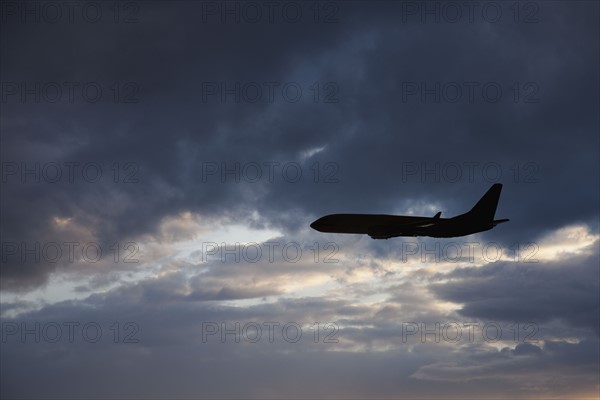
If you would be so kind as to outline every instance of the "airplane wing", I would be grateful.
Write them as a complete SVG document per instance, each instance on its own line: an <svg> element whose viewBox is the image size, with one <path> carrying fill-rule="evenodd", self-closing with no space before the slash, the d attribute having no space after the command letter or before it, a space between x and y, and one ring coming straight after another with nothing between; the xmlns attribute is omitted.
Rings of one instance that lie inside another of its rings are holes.
<svg viewBox="0 0 600 400"><path fill-rule="evenodd" d="M388 239L394 237L401 236L404 234L401 232L396 228L393 230L389 229L386 227L376 227L371 230L369 230L368 235L373 239Z"/></svg>
<svg viewBox="0 0 600 400"><path fill-rule="evenodd" d="M413 236L419 229L429 227L437 224L440 216L442 212L438 212L433 218L424 218L400 224L396 223L388 225L376 225L369 228L368 235L374 239L386 239L399 236Z"/></svg>

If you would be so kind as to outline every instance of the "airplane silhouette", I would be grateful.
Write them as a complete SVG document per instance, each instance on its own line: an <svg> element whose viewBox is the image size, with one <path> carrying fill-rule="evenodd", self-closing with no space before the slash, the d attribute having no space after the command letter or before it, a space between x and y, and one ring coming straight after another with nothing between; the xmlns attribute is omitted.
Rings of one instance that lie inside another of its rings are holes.
<svg viewBox="0 0 600 400"><path fill-rule="evenodd" d="M492 229L498 224L509 221L509 219L494 220L494 217L502 188L502 184L496 183L490 188L469 212L450 218L441 218L441 211L431 217L405 216L374 214L334 214L325 216L314 221L310 226L319 232L367 234L374 239L388 239L393 237L408 236L453 237L464 236Z"/></svg>

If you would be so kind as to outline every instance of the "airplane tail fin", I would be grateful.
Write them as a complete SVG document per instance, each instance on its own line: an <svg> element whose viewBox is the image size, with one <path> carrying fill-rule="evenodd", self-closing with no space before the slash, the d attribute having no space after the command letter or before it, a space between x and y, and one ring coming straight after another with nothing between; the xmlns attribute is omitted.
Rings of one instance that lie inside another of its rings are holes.
<svg viewBox="0 0 600 400"><path fill-rule="evenodd" d="M497 207L500 195L502 188L502 184L496 183L489 189L477 203L468 213L468 214L477 218L483 221L487 221L494 222L494 217Z"/></svg>

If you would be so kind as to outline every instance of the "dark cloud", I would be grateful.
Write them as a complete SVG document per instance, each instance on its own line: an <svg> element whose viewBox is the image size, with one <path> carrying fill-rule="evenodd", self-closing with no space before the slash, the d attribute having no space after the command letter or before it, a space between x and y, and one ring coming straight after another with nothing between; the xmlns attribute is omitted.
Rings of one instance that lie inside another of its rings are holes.
<svg viewBox="0 0 600 400"><path fill-rule="evenodd" d="M442 277L448 282L430 285L430 288L436 296L462 305L459 313L465 316L505 321L535 321L542 322L554 319L559 319L575 327L585 327L599 334L600 314L598 297L600 279L598 265L597 243L592 246L595 251L591 256L574 255L552 262L526 263L501 263L491 264L478 268L460 268Z"/></svg>
<svg viewBox="0 0 600 400"><path fill-rule="evenodd" d="M2 316L4 322L98 321L108 332L101 343L2 343L2 396L81 398L146 396L319 397L437 397L452 393L475 397L497 393L516 396L587 395L597 388L599 260L597 242L580 254L560 253L536 264L499 261L481 266L463 259L451 266L403 259L406 240L374 241L369 238L318 234L307 227L318 216L338 212L458 214L468 210L495 180L505 184L496 216L512 220L486 233L464 239L510 246L547 240L580 240L555 231L570 225L597 236L599 231L598 4L593 2L520 2L518 22L510 3L488 2L503 10L499 22L489 23L478 4L471 23L466 8L457 23L420 14L420 7L444 8L446 3L367 1L300 3L304 16L294 24L278 16L276 23L221 22L218 15L205 16L206 9L222 2L132 2L139 7L137 23L116 23L107 4L101 22L26 22L2 9L0 71L2 80L1 159ZM185 259L178 254L180 242L214 241L233 225L274 232L271 241L298 242L310 257L313 242L336 241L339 263L289 262L278 257L272 262L198 262L198 249ZM338 321L343 342L324 348L306 342L233 346L201 342L202 321L273 321ZM455 344L402 343L402 322L456 321L537 322L543 343ZM45 244L77 241L80 248L93 241L104 250L102 263L64 257L53 263L43 251ZM144 336L139 345L119 346L109 341L113 321L137 321ZM115 242L124 256L130 241L140 245L138 263L111 262ZM61 85L63 97L52 103L45 93L20 95L22 84L30 89ZM90 82L103 90L99 102L86 101L80 89ZM233 88L240 84L240 101L225 92L225 102L206 91ZM103 169L97 182L81 173L90 162ZM302 98L293 103L282 90L286 85L302 89ZM55 164L61 166L62 178L54 184L44 176ZM11 169L38 168L23 181ZM497 101L490 100L484 86L503 90ZM239 168L240 183L229 172L223 181L220 172ZM75 81L74 99L71 103L65 84ZM263 95L256 101L248 100L258 87ZM66 163L75 163L72 183ZM425 239L419 242L428 247L441 242ZM263 175L251 183L257 165ZM294 167L303 173L294 183ZM235 8L249 3L229 2Z"/></svg>
<svg viewBox="0 0 600 400"><path fill-rule="evenodd" d="M98 24L20 24L11 19L3 28L3 80L10 82L98 82L106 94L99 103L61 101L56 103L9 100L4 104L2 160L13 162L97 162L103 166L104 179L94 185L80 180L73 184L19 184L13 179L3 185L5 208L2 227L4 240L44 240L52 215L70 217L93 230L103 241L121 241L153 230L163 217L187 210L218 218L229 216L248 222L251 211L258 211L265 224L290 232L306 226L313 216L335 211L398 212L425 200L439 204L448 215L468 209L489 185L482 167L500 165L505 188L498 213L513 219L495 236L507 240L529 240L542 232L574 222L592 224L597 231L597 119L592 111L598 109L596 58L597 25L585 8L543 4L539 23L517 24L507 18L500 22L422 23L406 14L401 4L355 2L340 4L339 23L317 24L306 18L296 24L243 24L197 23L203 12L202 3L186 3L176 8L155 3L141 3L140 23L119 25L105 20ZM271 163L300 162L304 176L298 183L261 181L255 184L202 180L203 163ZM303 100L292 104L279 96L272 102L202 101L202 83L229 84L255 82L295 82L304 89ZM431 86L453 82L497 83L503 87L502 99L495 104L483 100L427 103L402 95L407 83ZM38 267L7 264L3 269L6 283L17 285L53 270L53 266ZM114 82L136 82L138 104L114 104L108 95ZM113 163L136 162L138 184L115 184L111 179ZM512 86L530 82L539 86L539 104L514 103ZM335 82L337 103L312 102L310 84ZM338 169L320 173L334 173L339 183L313 183L313 163L335 162ZM456 184L446 177L448 163L460 164L463 176ZM323 151L304 161L299 157L303 151L325 146ZM477 163L470 183L467 163ZM404 175L416 166L418 174ZM422 177L423 170L439 171Z"/></svg>
<svg viewBox="0 0 600 400"><path fill-rule="evenodd" d="M513 342L499 350L480 340L455 343L412 340L404 343L401 332L402 309L393 314L396 318L390 319L388 307L348 307L346 302L322 297L286 299L241 308L179 296L165 296L166 292L176 292L173 277L163 276L73 302L58 303L2 321L4 334L2 366L7 384L2 386L2 396L22 395L31 397L52 396L64 398L106 396L168 395L174 391L182 395L197 393L248 397L281 396L292 391L299 394L343 392L346 396L399 393L406 397L421 395L440 397L450 389L466 395L481 396L493 390L525 397L545 392L570 393L569 384L577 384L582 391L593 390L598 367L594 354L598 352L598 337L590 337L575 343L547 339L544 344ZM262 339L255 344L246 340L254 334L231 334L223 339L220 332L202 337L205 323L235 332L237 322L241 333L248 322L263 326ZM339 329L334 337L338 343L322 343L324 330L316 344L313 337L315 317L324 326L325 321L336 323ZM295 343L284 340L280 328L291 321L303 326L303 336ZM83 326L94 323L104 332L97 342L90 341L96 335L93 326L84 337ZM22 338L22 323L32 332L39 323L39 342L35 342L33 332ZM55 344L47 339L54 335L52 323L61 326L62 336ZM419 311L421 318L434 319L442 315L432 309ZM266 323L278 323L273 342L269 342ZM99 374L114 385L112 390L91 377ZM68 323L74 326L73 342L69 342ZM10 324L17 327L17 334L6 333ZM36 379L36 385L27 385L27 379ZM561 378L554 381L548 378L558 373ZM115 328L121 335L115 344ZM150 382L147 376L161 376ZM303 385L296 384L301 376ZM136 339L136 343L122 342Z"/></svg>

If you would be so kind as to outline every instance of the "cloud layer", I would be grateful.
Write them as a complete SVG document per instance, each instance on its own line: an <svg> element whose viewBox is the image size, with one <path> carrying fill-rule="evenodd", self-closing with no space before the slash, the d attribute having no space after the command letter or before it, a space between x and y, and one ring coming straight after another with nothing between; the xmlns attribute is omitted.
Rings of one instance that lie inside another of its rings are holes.
<svg viewBox="0 0 600 400"><path fill-rule="evenodd" d="M136 2L119 5L117 10L101 2L97 23L82 3L52 22L51 7L32 2L29 14L17 3L3 4L0 67L2 78L1 159L2 322L1 395L12 398L236 397L240 398L357 397L569 397L598 396L599 248L598 3L488 3L472 7L461 3L415 2L220 3L201 2ZM464 251L460 257L448 256L448 241L409 238L375 242L368 237L318 234L307 227L315 218L329 213L354 212L452 216L468 210L494 181L505 184L496 216L512 220L488 232L452 242ZM254 333L255 323L263 328L261 340L254 343L242 334L202 336L213 327L235 329L237 321ZM292 322L302 327L303 337L295 343L281 337L281 327ZM480 251L491 244L504 252L497 260ZM104 334L93 342L94 324L82 334L84 324L96 323ZM267 323L278 322L274 343L269 342ZM51 341L56 324L62 329L60 340ZM474 241L478 246L471 259L465 252ZM461 340L448 338L461 326ZM489 341L499 326L504 336Z"/></svg>

